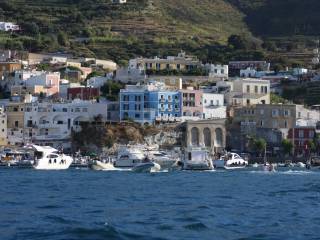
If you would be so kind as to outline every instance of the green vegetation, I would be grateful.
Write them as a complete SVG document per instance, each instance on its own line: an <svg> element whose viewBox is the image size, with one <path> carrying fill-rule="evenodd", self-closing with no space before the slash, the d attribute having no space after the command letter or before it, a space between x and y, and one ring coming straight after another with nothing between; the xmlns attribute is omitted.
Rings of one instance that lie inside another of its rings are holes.
<svg viewBox="0 0 320 240"><path fill-rule="evenodd" d="M261 157L264 152L266 148L267 143L266 143L265 139L261 138L254 138L253 141L253 145L254 149L258 152Z"/></svg>
<svg viewBox="0 0 320 240"><path fill-rule="evenodd" d="M136 56L158 56L175 55L182 49L198 56L200 60L207 62L225 63L230 60L267 59L277 63L276 68L280 69L298 62L303 63L306 59L295 59L294 50L315 46L312 37L319 34L318 13L320 5L316 0L309 0L308 3L298 0L273 1L269 0L183 0L131 0L126 4L113 4L108 0L5 0L0 2L0 20L17 22L22 28L21 33L0 33L0 48L6 48L24 50L35 52L70 52L77 56L109 58L122 65L129 59ZM255 36L261 37L260 41Z"/></svg>
<svg viewBox="0 0 320 240"><path fill-rule="evenodd" d="M271 104L288 104L289 102L288 100L276 94L272 93L270 95L271 100Z"/></svg>
<svg viewBox="0 0 320 240"><path fill-rule="evenodd" d="M102 86L100 90L101 90L102 96L106 97L108 100L113 101L118 101L118 100L120 89L122 89L124 88L124 84L122 84L119 82L108 81L104 86Z"/></svg>
<svg viewBox="0 0 320 240"><path fill-rule="evenodd" d="M291 153L293 149L293 144L290 140L286 139L285 138L282 142L282 146L283 152L286 156L287 155Z"/></svg>

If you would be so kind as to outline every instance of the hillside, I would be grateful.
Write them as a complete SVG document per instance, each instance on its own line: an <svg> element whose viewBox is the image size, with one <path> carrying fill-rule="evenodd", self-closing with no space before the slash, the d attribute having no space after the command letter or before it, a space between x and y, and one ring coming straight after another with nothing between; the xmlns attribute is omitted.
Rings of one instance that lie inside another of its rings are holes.
<svg viewBox="0 0 320 240"><path fill-rule="evenodd" d="M231 34L245 36L249 41L258 42L253 36L266 38L271 37L289 37L289 42L292 35L300 35L311 36L320 34L320 28L317 22L319 17L316 13L320 10L320 4L315 0L310 0L306 3L299 0L201 0L128 0L127 4L112 4L110 0L2 0L0 4L0 21L14 21L22 26L23 31L18 34L0 33L0 47L20 49L25 49L31 51L67 51L80 55L110 58L118 62L122 59L126 60L133 56L142 55L149 56L175 54L183 48L205 60L212 61L223 61L235 58L233 49L225 49L224 45ZM236 56L256 57L257 53L237 52ZM254 47L248 44L250 50L256 51L258 44L254 42Z"/></svg>
<svg viewBox="0 0 320 240"><path fill-rule="evenodd" d="M280 36L303 35L307 36L310 35L315 36L320 34L319 16L320 6L320 1L316 0L309 0L305 1L297 0L226 0L248 16L245 19L251 31L255 34L265 36Z"/></svg>

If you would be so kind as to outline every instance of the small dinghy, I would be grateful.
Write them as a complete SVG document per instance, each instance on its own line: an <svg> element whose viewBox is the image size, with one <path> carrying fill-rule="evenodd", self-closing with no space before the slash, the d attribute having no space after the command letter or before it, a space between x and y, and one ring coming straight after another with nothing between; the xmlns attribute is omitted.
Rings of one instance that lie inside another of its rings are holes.
<svg viewBox="0 0 320 240"><path fill-rule="evenodd" d="M111 171L116 171L120 169L115 167L114 166L112 162L105 162L105 163L101 161L97 160L95 160L93 164L90 167L94 170Z"/></svg>

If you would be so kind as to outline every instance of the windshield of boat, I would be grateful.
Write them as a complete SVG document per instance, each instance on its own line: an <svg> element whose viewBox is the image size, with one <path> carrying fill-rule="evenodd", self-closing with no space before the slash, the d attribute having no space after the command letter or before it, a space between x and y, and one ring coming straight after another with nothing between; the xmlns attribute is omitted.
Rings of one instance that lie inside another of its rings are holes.
<svg viewBox="0 0 320 240"><path fill-rule="evenodd" d="M35 151L34 155L36 159L41 159L43 156L43 152L37 151Z"/></svg>

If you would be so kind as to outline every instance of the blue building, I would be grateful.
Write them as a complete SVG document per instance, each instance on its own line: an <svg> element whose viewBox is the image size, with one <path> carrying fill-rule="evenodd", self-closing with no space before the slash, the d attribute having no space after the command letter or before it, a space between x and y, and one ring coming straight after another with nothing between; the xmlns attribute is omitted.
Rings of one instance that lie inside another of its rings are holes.
<svg viewBox="0 0 320 240"><path fill-rule="evenodd" d="M176 91L163 90L160 88L152 85L138 86L139 85L133 86L130 85L120 91L120 121L132 120L139 123L143 124L147 123L151 124L157 121L178 121L181 116L180 97L180 92Z"/></svg>

